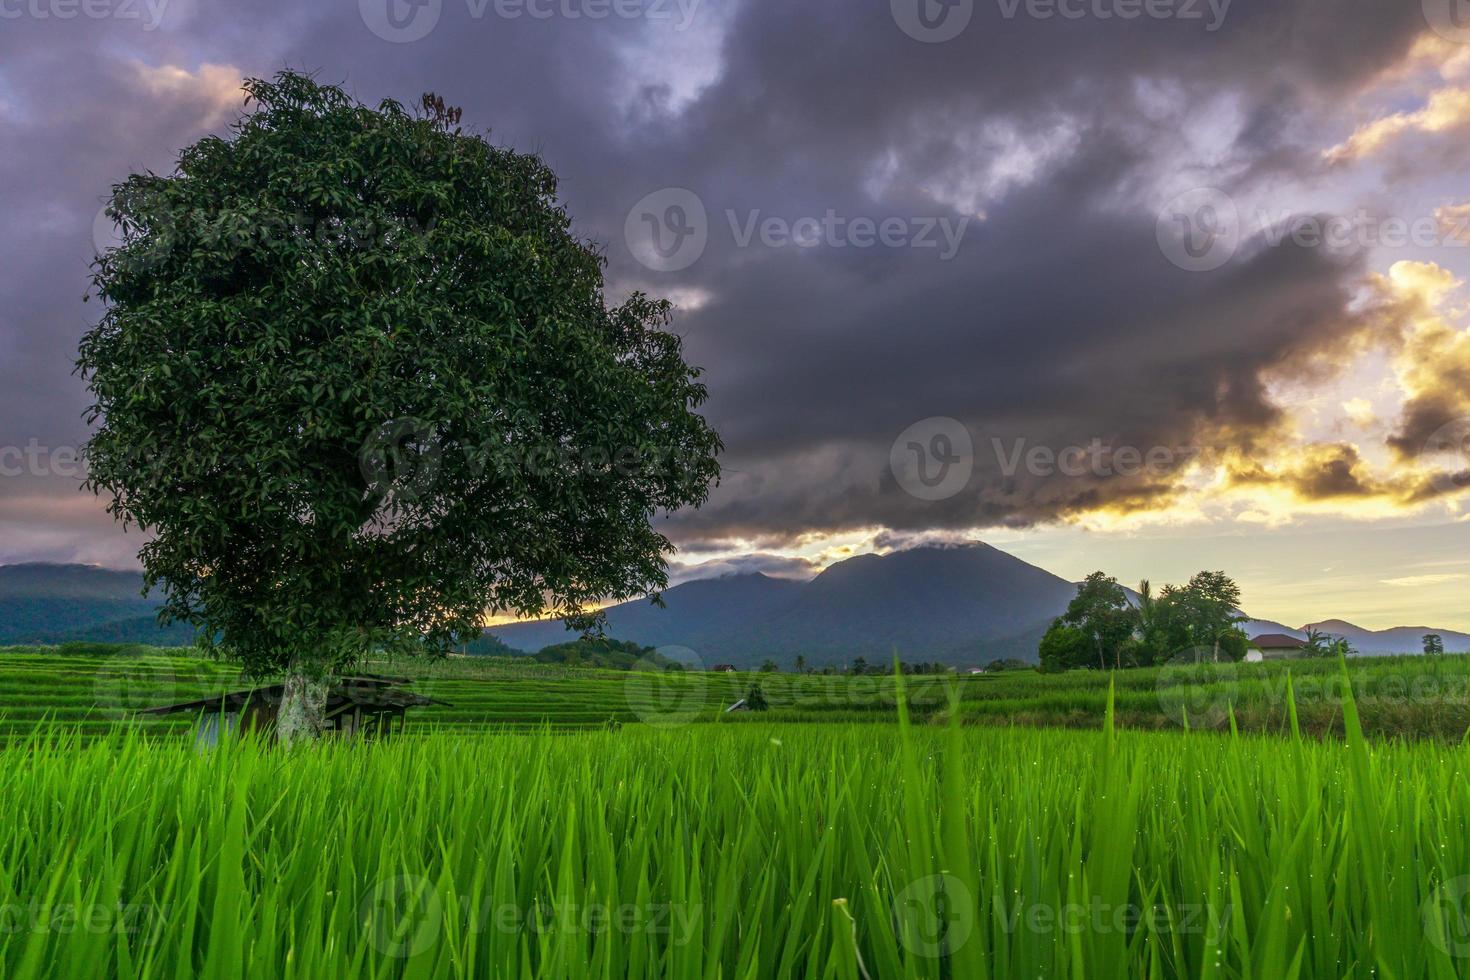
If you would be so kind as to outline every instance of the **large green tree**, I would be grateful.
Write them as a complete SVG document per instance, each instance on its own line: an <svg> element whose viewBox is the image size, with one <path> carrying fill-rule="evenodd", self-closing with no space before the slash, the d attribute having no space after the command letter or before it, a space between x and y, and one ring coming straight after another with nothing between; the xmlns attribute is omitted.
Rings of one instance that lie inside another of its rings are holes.
<svg viewBox="0 0 1470 980"><path fill-rule="evenodd" d="M1099 571L1092 574L1082 583L1061 619L1064 624L1080 629L1091 643L1097 666L1103 670L1110 664L1116 668L1122 668L1122 651L1125 643L1133 636L1136 620L1125 590L1115 579Z"/></svg>
<svg viewBox="0 0 1470 980"><path fill-rule="evenodd" d="M1039 643L1038 656L1041 671L1048 673L1080 668L1097 668L1099 663L1092 638L1080 628L1069 625L1058 617L1051 625Z"/></svg>
<svg viewBox="0 0 1470 980"><path fill-rule="evenodd" d="M166 587L165 618L194 624L204 639L257 675L287 673L283 727L311 731L329 673L383 647L439 648L478 634L488 608L528 616L563 615L587 629L593 602L655 593L666 585L667 539L650 524L659 513L703 502L718 474L719 439L695 411L707 394L667 326L669 304L638 295L608 306L600 254L573 234L552 173L539 158L504 149L458 128L459 113L431 96L413 113L391 100L372 108L298 73L245 83L247 110L228 138L207 137L184 151L171 175L135 174L114 188L108 209L122 242L96 259L94 283L102 318L81 343L78 367L94 395L88 481L119 519L151 533L140 554L148 583Z"/></svg>
<svg viewBox="0 0 1470 980"><path fill-rule="evenodd" d="M1211 662L1219 662L1222 653L1230 660L1241 660L1248 647L1248 642L1239 625L1248 619L1239 612L1242 599L1240 587L1222 571L1205 571L1195 574L1185 586L1166 586L1160 600L1164 607L1160 612L1160 621L1167 624L1175 652L1186 649L1209 649Z"/></svg>

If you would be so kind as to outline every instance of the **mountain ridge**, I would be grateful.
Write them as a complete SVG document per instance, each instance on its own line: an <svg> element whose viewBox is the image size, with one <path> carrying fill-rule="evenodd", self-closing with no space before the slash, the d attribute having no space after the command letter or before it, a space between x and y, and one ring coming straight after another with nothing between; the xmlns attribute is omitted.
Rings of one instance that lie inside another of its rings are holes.
<svg viewBox="0 0 1470 980"><path fill-rule="evenodd" d="M869 660L939 660L956 665L980 664L1003 656L1035 661L1037 641L1074 594L1076 584L987 544L922 547L882 555L864 554L837 562L809 581L773 577L758 571L691 580L664 591L665 610L641 598L609 608L607 636L655 647L685 647L707 665L726 663L753 668L769 657L788 665L800 654L812 666L847 663L859 655ZM190 645L194 632L187 626L160 627L156 621L157 601L142 595L142 574L79 564L21 563L0 566L0 644L54 644L72 641L132 642L168 646ZM1344 637L1365 655L1420 652L1423 634L1439 633L1450 651L1470 651L1470 633L1418 625L1370 630L1337 618L1298 628L1263 619L1242 624L1251 636L1275 632L1303 638L1309 626ZM531 652L576 638L559 619L497 626L486 631L522 652Z"/></svg>
<svg viewBox="0 0 1470 980"><path fill-rule="evenodd" d="M193 642L193 629L179 626L160 627L156 620L158 601L143 595L142 573L108 569L93 565L46 563L19 563L0 566L0 644L55 644L79 640L142 643L164 646L184 646Z"/></svg>
<svg viewBox="0 0 1470 980"><path fill-rule="evenodd" d="M789 665L798 653L811 665L845 663L856 657L888 659L896 652L905 660L939 659L957 665L979 664L1001 656L1036 661L1036 646L1052 619L1063 612L1077 585L985 543L911 549L884 555L865 554L836 563L806 583L795 582L797 601L771 618L746 617L755 621L732 633L697 628L682 621L684 591L700 585L702 604L710 605L720 584L758 577L771 582L791 582L751 572L688 582L664 591L665 608L633 612L640 602L620 604L608 610L607 636L653 646L676 645L693 649L707 665L721 662L752 668L768 657ZM1344 623L1343 633L1363 655L1419 652L1423 633L1439 632L1449 650L1470 650L1470 633L1420 627L1396 627L1376 632ZM573 636L558 619L497 626L489 631L510 646L528 652ZM989 586L989 603L967 603L964 591L973 579L954 567L980 556L988 566L1007 571ZM928 584L917 590L871 588L886 578L899 578L910 563L929 563ZM959 610L964 624L955 629L927 630L913 625L937 609ZM1278 632L1304 639L1305 629L1254 618L1241 625L1250 636ZM726 609L725 622L738 625L742 618ZM854 640L849 626L867 629L866 635ZM1035 602L1024 602L1028 587ZM874 628L874 617L885 622Z"/></svg>
<svg viewBox="0 0 1470 980"><path fill-rule="evenodd" d="M703 662L755 666L768 658L789 664L798 654L813 666L846 663L855 657L979 662L1000 657L1034 658L1036 644L1059 605L1064 608L1076 585L990 546L976 545L912 549L887 555L861 555L835 563L808 582L775 579L755 573L688 582L665 591L662 611L635 601L607 609L607 636L651 646L680 646L692 650ZM559 620L498 626L490 631L508 645L527 651L570 636ZM722 628L712 628L708 618L693 614L685 599L695 593L706 606L723 590L731 598L721 611ZM762 601L758 606L745 601L740 594L755 592Z"/></svg>

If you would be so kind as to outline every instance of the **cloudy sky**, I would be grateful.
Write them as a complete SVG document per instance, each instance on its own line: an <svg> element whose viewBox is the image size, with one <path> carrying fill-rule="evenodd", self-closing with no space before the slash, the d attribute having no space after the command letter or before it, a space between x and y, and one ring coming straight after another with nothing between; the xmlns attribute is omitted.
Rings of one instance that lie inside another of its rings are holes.
<svg viewBox="0 0 1470 980"><path fill-rule="evenodd" d="M1177 581L1207 566L1236 574L1253 615L1300 623L1336 615L1372 627L1415 623L1470 630L1470 290L1470 7L1461 0L516 0L350 0L227 4L198 0L0 0L0 201L6 261L0 280L0 561L73 560L128 567L139 544L76 487L86 393L71 371L77 341L97 312L86 302L88 261L111 237L99 213L109 185L138 170L169 171L180 148L238 118L241 78L299 68L371 102L439 91L494 142L540 153L556 171L578 231L607 251L612 299L638 288L673 298L690 359L707 370L709 417L728 443L724 481L705 509L669 518L680 577L749 567L802 576L851 553L978 537L1070 578L1101 567L1125 580Z"/></svg>

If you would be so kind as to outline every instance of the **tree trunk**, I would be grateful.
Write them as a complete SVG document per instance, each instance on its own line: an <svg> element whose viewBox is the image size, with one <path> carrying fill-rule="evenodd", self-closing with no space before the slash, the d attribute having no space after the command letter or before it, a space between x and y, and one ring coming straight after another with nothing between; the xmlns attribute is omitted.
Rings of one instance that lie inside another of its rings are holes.
<svg viewBox="0 0 1470 980"><path fill-rule="evenodd" d="M1212 663L1219 664L1218 656L1220 644L1220 639L1218 635L1214 639L1212 657Z"/></svg>
<svg viewBox="0 0 1470 980"><path fill-rule="evenodd" d="M286 678L282 701L277 715L276 730L277 737L281 744L288 747L299 741L312 741L319 735L324 723L324 712L329 686L325 678L311 677L301 673L292 673Z"/></svg>

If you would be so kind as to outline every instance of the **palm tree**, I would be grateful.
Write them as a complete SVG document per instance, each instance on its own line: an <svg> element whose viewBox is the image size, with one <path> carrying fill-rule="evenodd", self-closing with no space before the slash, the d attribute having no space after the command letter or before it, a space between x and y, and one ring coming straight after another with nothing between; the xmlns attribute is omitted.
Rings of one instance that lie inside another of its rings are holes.
<svg viewBox="0 0 1470 980"><path fill-rule="evenodd" d="M1156 606L1156 601L1153 595L1150 580L1145 579L1140 582L1138 593L1138 601L1135 606L1138 616L1140 632L1146 633L1153 624Z"/></svg>
<svg viewBox="0 0 1470 980"><path fill-rule="evenodd" d="M1140 666L1149 666L1165 657L1165 644L1161 634L1166 628L1166 602L1170 589L1166 585L1164 598L1154 596L1150 580L1144 579L1139 584L1136 603L1130 600L1134 615L1136 635L1139 641Z"/></svg>
<svg viewBox="0 0 1470 980"><path fill-rule="evenodd" d="M1219 663L1219 655L1221 643L1226 636L1239 632L1238 624L1248 621L1246 616L1236 615L1225 621L1213 624L1210 629L1210 634L1212 642L1212 662Z"/></svg>

